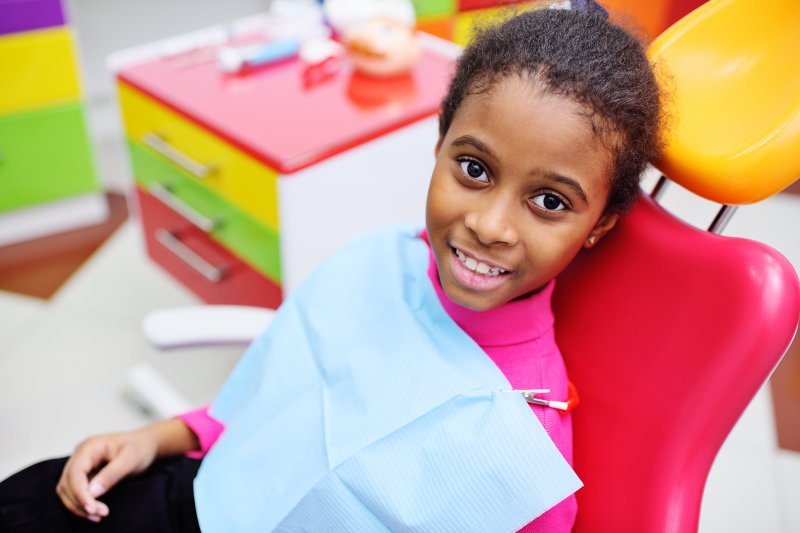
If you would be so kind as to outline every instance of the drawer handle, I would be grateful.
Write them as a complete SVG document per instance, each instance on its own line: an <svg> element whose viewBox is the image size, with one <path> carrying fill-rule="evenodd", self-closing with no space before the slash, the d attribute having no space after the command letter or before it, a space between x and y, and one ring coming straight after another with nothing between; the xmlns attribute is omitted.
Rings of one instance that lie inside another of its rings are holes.
<svg viewBox="0 0 800 533"><path fill-rule="evenodd" d="M214 166L201 163L195 160L168 143L164 138L155 133L149 132L144 135L143 140L144 144L187 171L196 177L202 179L207 177L217 170Z"/></svg>
<svg viewBox="0 0 800 533"><path fill-rule="evenodd" d="M163 203L202 230L207 233L211 233L219 224L219 220L212 219L202 214L171 193L167 187L158 183L152 183L148 188L149 192Z"/></svg>
<svg viewBox="0 0 800 533"><path fill-rule="evenodd" d="M212 283L219 283L225 275L227 268L224 266L217 266L210 263L184 243L172 232L165 229L161 228L156 231L155 236L156 240L176 256Z"/></svg>

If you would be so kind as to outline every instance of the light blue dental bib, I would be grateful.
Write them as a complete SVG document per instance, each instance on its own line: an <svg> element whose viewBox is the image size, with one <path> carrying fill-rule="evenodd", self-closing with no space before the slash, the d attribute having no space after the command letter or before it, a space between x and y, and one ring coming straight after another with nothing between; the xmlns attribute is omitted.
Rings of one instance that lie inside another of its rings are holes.
<svg viewBox="0 0 800 533"><path fill-rule="evenodd" d="M427 276L428 248L410 229L388 228L362 237L324 263L281 307L270 327L251 345L212 406L211 414L226 424L226 430L204 460L194 484L198 518L203 532L325 531L362 532L397 531L461 532L515 531L581 487L580 482L519 393L507 392L512 387L494 363L445 313Z"/></svg>

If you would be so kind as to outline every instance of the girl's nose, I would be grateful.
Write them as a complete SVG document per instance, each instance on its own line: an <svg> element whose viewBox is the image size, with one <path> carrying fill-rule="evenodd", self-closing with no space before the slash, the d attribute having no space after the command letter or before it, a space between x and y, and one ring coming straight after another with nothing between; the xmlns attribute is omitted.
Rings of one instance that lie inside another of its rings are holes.
<svg viewBox="0 0 800 533"><path fill-rule="evenodd" d="M467 228L473 232L480 242L486 245L500 244L509 245L517 244L518 234L513 224L507 208L500 205L495 205L483 211L477 210L470 211L465 217L464 223Z"/></svg>

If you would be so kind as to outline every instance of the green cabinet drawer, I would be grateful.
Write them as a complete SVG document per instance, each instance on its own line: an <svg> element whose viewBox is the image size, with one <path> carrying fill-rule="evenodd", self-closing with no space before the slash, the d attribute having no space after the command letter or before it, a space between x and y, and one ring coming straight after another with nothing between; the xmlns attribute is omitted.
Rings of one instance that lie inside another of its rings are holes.
<svg viewBox="0 0 800 533"><path fill-rule="evenodd" d="M99 190L81 105L76 103L21 113L0 116L0 213Z"/></svg>
<svg viewBox="0 0 800 533"><path fill-rule="evenodd" d="M238 257L279 284L281 280L279 239L277 233L222 198L182 172L146 147L129 139L128 144L136 180L142 188L152 194L193 224L206 232Z"/></svg>

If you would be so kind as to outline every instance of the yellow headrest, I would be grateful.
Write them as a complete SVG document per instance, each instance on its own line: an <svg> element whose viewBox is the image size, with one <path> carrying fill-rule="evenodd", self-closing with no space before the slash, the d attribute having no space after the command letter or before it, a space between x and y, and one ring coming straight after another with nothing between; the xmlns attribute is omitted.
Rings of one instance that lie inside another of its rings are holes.
<svg viewBox="0 0 800 533"><path fill-rule="evenodd" d="M673 91L668 102L672 123L666 137L666 151L656 166L672 180L703 197L724 204L748 204L762 200L785 188L800 176L800 0L711 0L670 27L651 44L649 54L667 73L666 86Z"/></svg>

